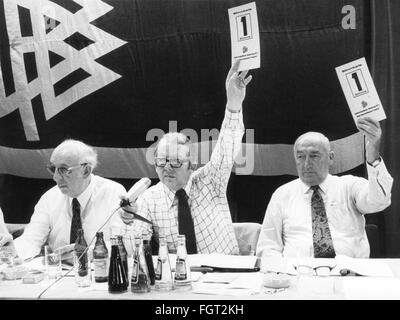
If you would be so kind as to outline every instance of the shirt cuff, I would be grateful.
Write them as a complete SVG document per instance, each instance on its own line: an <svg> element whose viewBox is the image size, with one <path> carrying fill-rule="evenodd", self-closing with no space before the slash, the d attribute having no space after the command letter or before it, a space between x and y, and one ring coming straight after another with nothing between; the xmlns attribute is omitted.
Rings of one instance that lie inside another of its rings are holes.
<svg viewBox="0 0 400 320"><path fill-rule="evenodd" d="M227 109L226 109L225 113L225 117L221 128L223 131L224 129L237 130L244 131L243 116L242 111L240 111L236 113L232 112Z"/></svg>
<svg viewBox="0 0 400 320"><path fill-rule="evenodd" d="M226 109L225 113L225 117L229 120L239 120L241 118L242 114L241 108L238 112L233 112L228 109Z"/></svg>
<svg viewBox="0 0 400 320"><path fill-rule="evenodd" d="M366 161L367 166L366 164L368 174L377 175L380 171L385 172L387 172L387 170L382 157L381 156L381 160L377 166L375 167L368 163L368 161Z"/></svg>

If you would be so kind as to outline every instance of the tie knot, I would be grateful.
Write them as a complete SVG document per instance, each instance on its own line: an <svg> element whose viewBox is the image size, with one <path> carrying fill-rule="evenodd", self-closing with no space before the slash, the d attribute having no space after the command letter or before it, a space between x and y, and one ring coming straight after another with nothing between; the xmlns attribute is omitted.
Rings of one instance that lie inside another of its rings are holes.
<svg viewBox="0 0 400 320"><path fill-rule="evenodd" d="M73 198L72 203L72 207L76 209L79 208L80 210L80 204L78 200L76 199L78 198Z"/></svg>
<svg viewBox="0 0 400 320"><path fill-rule="evenodd" d="M185 201L188 197L184 189L182 188L176 191L176 197L179 199L177 200L185 199Z"/></svg>
<svg viewBox="0 0 400 320"><path fill-rule="evenodd" d="M314 192L319 191L319 186L317 185L309 187L314 191Z"/></svg>

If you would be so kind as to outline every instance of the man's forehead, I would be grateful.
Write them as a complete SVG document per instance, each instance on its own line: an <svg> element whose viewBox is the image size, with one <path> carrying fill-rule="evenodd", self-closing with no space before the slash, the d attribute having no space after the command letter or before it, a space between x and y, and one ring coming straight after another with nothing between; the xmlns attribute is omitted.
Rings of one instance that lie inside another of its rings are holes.
<svg viewBox="0 0 400 320"><path fill-rule="evenodd" d="M305 152L316 153L324 151L325 149L323 145L313 144L307 144L303 145L299 145L296 150L296 152Z"/></svg>
<svg viewBox="0 0 400 320"><path fill-rule="evenodd" d="M50 159L50 161L54 164L61 164L74 165L78 163L79 161L79 157L77 153L72 151L73 150L65 149L53 153Z"/></svg>
<svg viewBox="0 0 400 320"><path fill-rule="evenodd" d="M317 151L323 152L321 151L326 151L326 146L324 142L319 138L317 137L311 136L309 137L303 138L302 140L298 142L296 149L296 151L305 151L305 150L318 152Z"/></svg>

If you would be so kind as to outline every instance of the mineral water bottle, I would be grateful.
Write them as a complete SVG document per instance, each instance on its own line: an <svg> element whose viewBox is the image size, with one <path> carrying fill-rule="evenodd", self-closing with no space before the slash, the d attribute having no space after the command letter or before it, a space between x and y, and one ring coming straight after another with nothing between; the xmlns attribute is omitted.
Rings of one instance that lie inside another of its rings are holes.
<svg viewBox="0 0 400 320"><path fill-rule="evenodd" d="M174 286L171 268L166 240L166 238L160 235L159 242L159 252L157 261L157 265L155 273L155 289L158 291L166 291L173 290Z"/></svg>
<svg viewBox="0 0 400 320"><path fill-rule="evenodd" d="M185 235L178 235L178 244L176 261L175 274L174 281L175 279L175 288L182 290L190 290L192 287L191 283L191 279L190 266L187 260L186 240Z"/></svg>
<svg viewBox="0 0 400 320"><path fill-rule="evenodd" d="M95 246L93 250L93 254L94 274L95 282L107 282L108 278L109 266L108 267L109 261L108 250L105 244L103 236L103 232L96 232L96 241Z"/></svg>
<svg viewBox="0 0 400 320"><path fill-rule="evenodd" d="M74 248L74 260L75 280L79 287L87 287L91 285L90 264L88 255L87 244L84 238L84 233L83 229L79 229L77 237Z"/></svg>
<svg viewBox="0 0 400 320"><path fill-rule="evenodd" d="M145 293L150 291L150 280L147 266L145 258L143 249L142 240L139 236L135 240L135 249L133 257L133 265L131 277L131 291L134 293Z"/></svg>
<svg viewBox="0 0 400 320"><path fill-rule="evenodd" d="M145 233L143 235L142 233L143 241L143 247L145 258L149 273L150 280L150 284L153 285L155 284L155 274L153 261L152 254L151 237L149 234Z"/></svg>

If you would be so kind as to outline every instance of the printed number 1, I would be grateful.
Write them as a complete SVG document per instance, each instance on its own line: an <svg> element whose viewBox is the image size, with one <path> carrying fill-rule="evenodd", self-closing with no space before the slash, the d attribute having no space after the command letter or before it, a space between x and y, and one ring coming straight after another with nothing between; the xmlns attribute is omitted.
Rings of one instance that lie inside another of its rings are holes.
<svg viewBox="0 0 400 320"><path fill-rule="evenodd" d="M352 77L355 81L359 92L362 91L362 87L358 77L357 73L352 73Z"/></svg>
<svg viewBox="0 0 400 320"><path fill-rule="evenodd" d="M247 25L246 16L242 16L240 22L241 20L241 22L243 25L243 35L246 36L248 35L247 30Z"/></svg>

